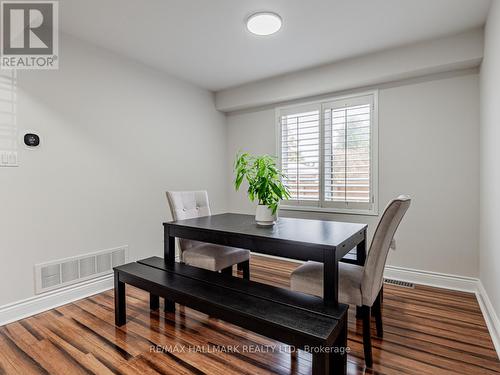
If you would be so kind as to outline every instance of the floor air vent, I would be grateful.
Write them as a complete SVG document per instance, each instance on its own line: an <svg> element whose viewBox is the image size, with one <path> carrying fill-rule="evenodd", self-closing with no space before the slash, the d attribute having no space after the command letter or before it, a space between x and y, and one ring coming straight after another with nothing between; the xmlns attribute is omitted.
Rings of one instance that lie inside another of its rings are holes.
<svg viewBox="0 0 500 375"><path fill-rule="evenodd" d="M90 280L111 273L113 267L126 263L128 256L128 247L124 246L119 248L110 249L80 256L35 265L35 290L37 294L53 290L84 281Z"/></svg>
<svg viewBox="0 0 500 375"><path fill-rule="evenodd" d="M386 284L403 287L406 288L414 289L415 288L415 284L408 282L398 280L390 279L384 279L384 283Z"/></svg>

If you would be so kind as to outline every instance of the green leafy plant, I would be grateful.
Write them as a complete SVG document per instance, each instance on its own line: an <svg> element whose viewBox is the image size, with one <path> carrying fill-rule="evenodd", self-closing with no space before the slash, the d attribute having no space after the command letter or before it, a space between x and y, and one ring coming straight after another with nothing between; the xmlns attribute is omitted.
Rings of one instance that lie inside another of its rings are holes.
<svg viewBox="0 0 500 375"><path fill-rule="evenodd" d="M285 177L277 167L275 158L269 155L253 156L247 153L242 153L237 155L234 168L235 172L234 187L238 191L243 181L246 180L248 184L248 189L247 191L249 199L253 202L256 198L260 204L268 206L274 215L276 213L280 200L286 199L290 199L290 194L287 188L282 182L282 178Z"/></svg>

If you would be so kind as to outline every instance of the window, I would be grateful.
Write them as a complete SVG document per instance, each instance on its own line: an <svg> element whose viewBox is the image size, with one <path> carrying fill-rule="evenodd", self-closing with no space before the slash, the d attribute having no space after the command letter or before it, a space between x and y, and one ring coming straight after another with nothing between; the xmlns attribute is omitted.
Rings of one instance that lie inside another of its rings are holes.
<svg viewBox="0 0 500 375"><path fill-rule="evenodd" d="M16 116L16 75L15 70L2 70L0 73L0 167L6 167L17 166L18 162L17 151L18 138Z"/></svg>
<svg viewBox="0 0 500 375"><path fill-rule="evenodd" d="M286 208L367 214L377 214L377 141L376 92L295 106L278 108L277 113L279 131L278 142L281 168L285 176L284 181L291 194L291 199L283 203Z"/></svg>

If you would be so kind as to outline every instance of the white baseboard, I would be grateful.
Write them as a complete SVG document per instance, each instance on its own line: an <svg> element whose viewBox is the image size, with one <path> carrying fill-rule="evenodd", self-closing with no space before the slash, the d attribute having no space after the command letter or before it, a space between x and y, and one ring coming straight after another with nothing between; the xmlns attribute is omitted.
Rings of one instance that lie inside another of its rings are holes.
<svg viewBox="0 0 500 375"><path fill-rule="evenodd" d="M2 306L0 306L0 326L40 313L71 302L108 290L113 288L113 274L109 274L89 281L74 285L58 290L45 293L16 302Z"/></svg>
<svg viewBox="0 0 500 375"><path fill-rule="evenodd" d="M474 278L426 271L393 266L386 266L384 273L384 277L387 278L410 282L418 284L441 288L475 293L477 290L478 279Z"/></svg>
<svg viewBox="0 0 500 375"><path fill-rule="evenodd" d="M479 279L478 284L478 289L476 293L477 297L482 313L484 317L499 359L500 359L500 320L483 285Z"/></svg>

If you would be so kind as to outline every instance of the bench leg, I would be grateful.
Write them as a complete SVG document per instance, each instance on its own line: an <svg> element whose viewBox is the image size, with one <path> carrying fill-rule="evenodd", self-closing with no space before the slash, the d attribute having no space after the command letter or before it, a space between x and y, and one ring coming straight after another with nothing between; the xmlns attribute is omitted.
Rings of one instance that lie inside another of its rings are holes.
<svg viewBox="0 0 500 375"><path fill-rule="evenodd" d="M330 374L329 354L325 353L313 353L312 358L312 375L326 375Z"/></svg>
<svg viewBox="0 0 500 375"><path fill-rule="evenodd" d="M335 374L347 374L347 350L346 352L347 344L347 336L348 330L347 323L347 319L345 319L344 326L342 330L336 340L333 346L338 349L330 354L330 371Z"/></svg>
<svg viewBox="0 0 500 375"><path fill-rule="evenodd" d="M159 296L155 295L151 293L150 294L150 309L153 310L157 310L159 307Z"/></svg>
<svg viewBox="0 0 500 375"><path fill-rule="evenodd" d="M228 276L232 276L232 268L234 267L230 266L221 270L221 274Z"/></svg>
<svg viewBox="0 0 500 375"><path fill-rule="evenodd" d="M114 278L114 291L115 313L115 326L123 326L126 322L126 310L125 283L119 281L119 274L115 271Z"/></svg>

